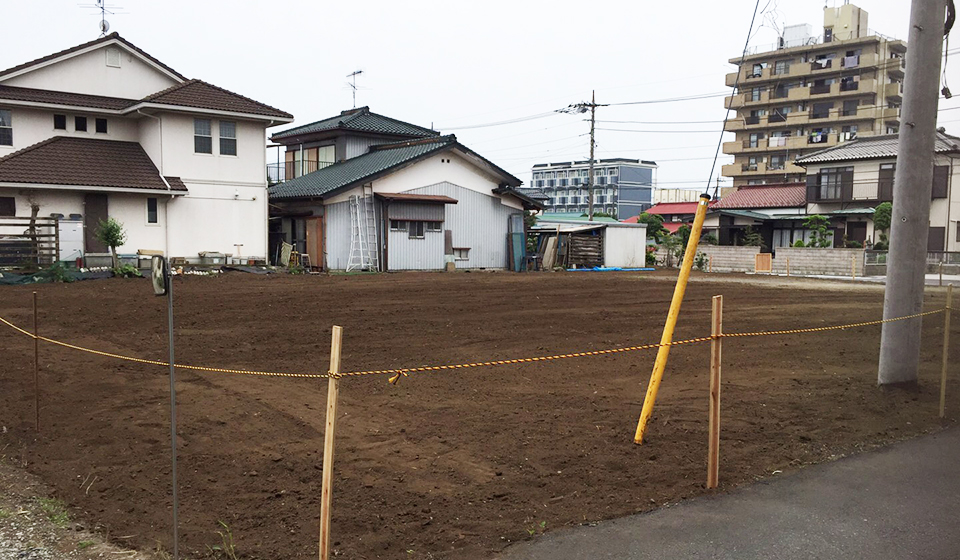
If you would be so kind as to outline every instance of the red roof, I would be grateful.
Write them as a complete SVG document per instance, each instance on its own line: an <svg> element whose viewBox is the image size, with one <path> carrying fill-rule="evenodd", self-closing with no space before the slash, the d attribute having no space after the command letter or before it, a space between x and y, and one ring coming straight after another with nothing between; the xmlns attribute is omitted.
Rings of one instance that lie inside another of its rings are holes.
<svg viewBox="0 0 960 560"><path fill-rule="evenodd" d="M646 210L645 213L650 214L655 214L663 216L681 214L695 214L698 206L699 202L671 202L669 203L659 203Z"/></svg>
<svg viewBox="0 0 960 560"><path fill-rule="evenodd" d="M739 209L762 208L786 208L801 207L806 205L806 191L804 183L788 183L786 184L741 186L737 190L726 195L713 206L714 209Z"/></svg>
<svg viewBox="0 0 960 560"><path fill-rule="evenodd" d="M665 222L661 225L670 233L673 234L677 232L682 225L692 226L692 224L681 222Z"/></svg>

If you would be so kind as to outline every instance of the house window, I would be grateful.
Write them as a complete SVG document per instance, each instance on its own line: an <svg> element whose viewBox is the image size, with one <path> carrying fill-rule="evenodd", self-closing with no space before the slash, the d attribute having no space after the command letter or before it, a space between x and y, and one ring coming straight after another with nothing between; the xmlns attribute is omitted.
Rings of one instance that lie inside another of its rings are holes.
<svg viewBox="0 0 960 560"><path fill-rule="evenodd" d="M422 239L424 236L424 221L410 221L409 224L409 231L408 229L410 239Z"/></svg>
<svg viewBox="0 0 960 560"><path fill-rule="evenodd" d="M0 145L12 146L13 144L12 137L13 139L12 124L12 113L10 110L0 109Z"/></svg>
<svg viewBox="0 0 960 560"><path fill-rule="evenodd" d="M407 227L408 222L404 220L390 220L390 227L391 231L407 231L408 225Z"/></svg>
<svg viewBox="0 0 960 560"><path fill-rule="evenodd" d="M960 222L957 223L956 239L959 243L960 241Z"/></svg>
<svg viewBox="0 0 960 560"><path fill-rule="evenodd" d="M208 119L194 119L195 137L195 153L206 154L212 154L212 140L211 121Z"/></svg>
<svg viewBox="0 0 960 560"><path fill-rule="evenodd" d="M840 200L843 194L844 187L852 187L853 167L844 167L842 168L829 168L821 170L820 177L819 200Z"/></svg>
<svg viewBox="0 0 960 560"><path fill-rule="evenodd" d="M54 119L54 130L66 130L66 115L55 114L53 117Z"/></svg>
<svg viewBox="0 0 960 560"><path fill-rule="evenodd" d="M147 219L147 224L158 224L158 198L151 197L146 199Z"/></svg>
<svg viewBox="0 0 960 560"><path fill-rule="evenodd" d="M80 132L87 132L87 117L77 116L75 118L75 131Z"/></svg>
<svg viewBox="0 0 960 560"><path fill-rule="evenodd" d="M220 154L224 155L237 156L237 151L236 128L236 123L229 121L219 121L220 147Z"/></svg>
<svg viewBox="0 0 960 560"><path fill-rule="evenodd" d="M469 260L469 254L470 248L454 248L453 251L455 260L462 261Z"/></svg>
<svg viewBox="0 0 960 560"><path fill-rule="evenodd" d="M893 201L893 190L895 175L896 163L880 164L878 188L878 200L883 201Z"/></svg>
<svg viewBox="0 0 960 560"><path fill-rule="evenodd" d="M16 212L16 206L14 197L0 197L0 216L15 216Z"/></svg>
<svg viewBox="0 0 960 560"><path fill-rule="evenodd" d="M949 189L948 185L949 181L949 166L935 166L933 175L932 198L933 199L947 198Z"/></svg>
<svg viewBox="0 0 960 560"><path fill-rule="evenodd" d="M426 223L426 231L432 231L437 232L441 231L442 226L442 222L430 221Z"/></svg>
<svg viewBox="0 0 960 560"><path fill-rule="evenodd" d="M95 121L95 129L96 133L101 133L105 134L108 132L107 119L103 118L97 118Z"/></svg>

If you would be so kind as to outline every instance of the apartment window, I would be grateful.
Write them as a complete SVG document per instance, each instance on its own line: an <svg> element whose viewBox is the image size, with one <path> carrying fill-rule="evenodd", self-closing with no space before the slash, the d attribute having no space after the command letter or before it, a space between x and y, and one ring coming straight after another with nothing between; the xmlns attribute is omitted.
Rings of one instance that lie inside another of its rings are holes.
<svg viewBox="0 0 960 560"><path fill-rule="evenodd" d="M407 231L407 227L408 222L404 220L390 220L390 227L391 231Z"/></svg>
<svg viewBox="0 0 960 560"><path fill-rule="evenodd" d="M759 147L759 141L764 137L763 133L751 133L749 137L748 143L747 147L751 148L755 148Z"/></svg>
<svg viewBox="0 0 960 560"><path fill-rule="evenodd" d="M776 75L788 74L790 70L790 60L782 60L775 62L774 73Z"/></svg>
<svg viewBox="0 0 960 560"><path fill-rule="evenodd" d="M16 206L14 197L0 197L0 216L16 216Z"/></svg>
<svg viewBox="0 0 960 560"><path fill-rule="evenodd" d="M13 146L12 112L10 110L0 109L0 145Z"/></svg>
<svg viewBox="0 0 960 560"><path fill-rule="evenodd" d="M77 116L75 118L75 131L80 132L87 132L87 117Z"/></svg>
<svg viewBox="0 0 960 560"><path fill-rule="evenodd" d="M828 102L826 103L814 103L813 106L811 118L818 119L825 118L829 118L830 112L833 107L833 102Z"/></svg>
<svg viewBox="0 0 960 560"><path fill-rule="evenodd" d="M469 260L469 254L470 248L454 248L453 251L455 260L462 261Z"/></svg>
<svg viewBox="0 0 960 560"><path fill-rule="evenodd" d="M751 89L751 96L750 100L753 101L760 101L761 97L762 88L756 87Z"/></svg>
<svg viewBox="0 0 960 560"><path fill-rule="evenodd" d="M841 116L856 116L858 111L859 104L859 100L847 100L843 102Z"/></svg>
<svg viewBox="0 0 960 560"><path fill-rule="evenodd" d="M409 221L408 237L411 239L422 239L424 236L424 231L425 229L423 221Z"/></svg>
<svg viewBox="0 0 960 560"><path fill-rule="evenodd" d="M229 121L219 121L220 149L220 154L222 155L237 156L237 151L236 128L236 123Z"/></svg>
<svg viewBox="0 0 960 560"><path fill-rule="evenodd" d="M97 118L95 121L95 129L96 133L101 133L105 134L108 132L108 128L107 119L103 118Z"/></svg>
<svg viewBox="0 0 960 560"><path fill-rule="evenodd" d="M194 119L195 137L195 153L208 154L212 154L212 142L211 121L208 119Z"/></svg>
<svg viewBox="0 0 960 560"><path fill-rule="evenodd" d="M66 130L66 115L60 115L56 114L53 116L54 122L54 129L59 130Z"/></svg>
<svg viewBox="0 0 960 560"><path fill-rule="evenodd" d="M147 223L150 224L158 224L158 198L151 197L146 199Z"/></svg>
<svg viewBox="0 0 960 560"><path fill-rule="evenodd" d="M768 168L770 170L783 170L785 166L786 158L786 154L775 154L770 156Z"/></svg>
<svg viewBox="0 0 960 560"><path fill-rule="evenodd" d="M437 232L441 231L442 227L442 222L432 221L428 221L426 224L426 231L430 231Z"/></svg>

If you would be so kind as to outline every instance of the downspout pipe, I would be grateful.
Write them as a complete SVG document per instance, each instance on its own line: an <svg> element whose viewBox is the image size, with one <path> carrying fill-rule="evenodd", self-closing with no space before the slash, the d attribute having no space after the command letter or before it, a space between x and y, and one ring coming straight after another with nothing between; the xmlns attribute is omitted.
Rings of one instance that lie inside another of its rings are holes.
<svg viewBox="0 0 960 560"><path fill-rule="evenodd" d="M164 211L165 216L164 231L164 253L167 259L170 260L170 239L169 235L170 231L170 218L169 203L174 197L171 186L166 179L163 172L163 155L162 118L145 113L139 108L136 113L149 118L156 119L158 123L159 143L158 147L159 151L159 177L166 187L170 197L165 204Z"/></svg>

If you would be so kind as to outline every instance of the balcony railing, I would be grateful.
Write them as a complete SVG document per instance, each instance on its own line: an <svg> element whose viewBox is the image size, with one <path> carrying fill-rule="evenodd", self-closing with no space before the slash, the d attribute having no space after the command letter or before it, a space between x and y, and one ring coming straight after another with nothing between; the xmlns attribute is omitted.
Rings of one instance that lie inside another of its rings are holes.
<svg viewBox="0 0 960 560"><path fill-rule="evenodd" d="M276 184L308 174L326 168L334 163L311 160L303 160L301 161L291 161L279 163L267 164L267 174L268 184Z"/></svg>
<svg viewBox="0 0 960 560"><path fill-rule="evenodd" d="M831 84L822 84L820 85L814 85L810 87L810 91L811 95L825 94L829 94L831 89Z"/></svg>
<svg viewBox="0 0 960 560"><path fill-rule="evenodd" d="M748 116L744 118L744 120L745 124L750 125L754 125L759 124L760 120L760 116Z"/></svg>
<svg viewBox="0 0 960 560"><path fill-rule="evenodd" d="M858 90L859 86L859 81L850 80L846 81L841 81L840 86L840 91L853 91Z"/></svg>
<svg viewBox="0 0 960 560"><path fill-rule="evenodd" d="M787 113L783 113L775 110L769 114L768 121L770 123L785 122L787 118Z"/></svg>

